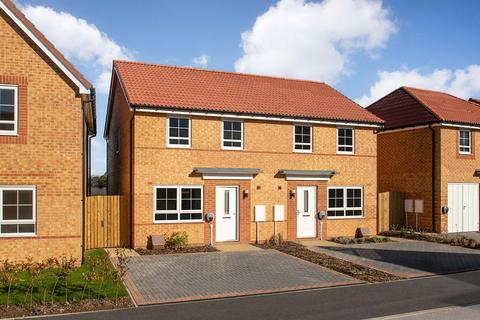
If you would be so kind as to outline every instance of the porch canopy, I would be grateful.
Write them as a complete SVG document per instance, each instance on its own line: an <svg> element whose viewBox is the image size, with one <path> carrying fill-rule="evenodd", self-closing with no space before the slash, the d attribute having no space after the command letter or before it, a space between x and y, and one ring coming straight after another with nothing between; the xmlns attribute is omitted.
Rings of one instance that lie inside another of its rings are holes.
<svg viewBox="0 0 480 320"><path fill-rule="evenodd" d="M203 179L234 179L249 180L253 179L253 177L261 172L261 169L255 168L194 168L193 173L201 175Z"/></svg>
<svg viewBox="0 0 480 320"><path fill-rule="evenodd" d="M283 169L278 170L278 175L283 176L288 180L308 180L315 181L328 180L334 175L340 173L333 170L297 170Z"/></svg>

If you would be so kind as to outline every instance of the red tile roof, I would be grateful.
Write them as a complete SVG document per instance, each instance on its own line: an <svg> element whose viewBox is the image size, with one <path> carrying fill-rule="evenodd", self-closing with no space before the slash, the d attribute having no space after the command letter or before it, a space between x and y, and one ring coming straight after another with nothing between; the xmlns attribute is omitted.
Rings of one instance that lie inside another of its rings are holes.
<svg viewBox="0 0 480 320"><path fill-rule="evenodd" d="M480 105L480 99L474 98L470 98L469 101L472 102L473 102Z"/></svg>
<svg viewBox="0 0 480 320"><path fill-rule="evenodd" d="M448 122L471 124L480 125L480 108L474 104L465 100L443 92L434 91L414 88L406 87L403 88L421 103L441 121Z"/></svg>
<svg viewBox="0 0 480 320"><path fill-rule="evenodd" d="M201 69L121 61L115 61L114 66L131 105L207 111L309 118L328 120L359 122L381 124L383 121L363 108L324 83L300 80L296 80Z"/></svg>
<svg viewBox="0 0 480 320"><path fill-rule="evenodd" d="M86 88L91 89L93 86L55 47L35 26L34 24L30 22L20 10L16 7L12 1L8 0L1 0L13 13L18 19L22 21L27 27L40 41L44 46L48 48L57 59L61 61L61 62Z"/></svg>
<svg viewBox="0 0 480 320"><path fill-rule="evenodd" d="M401 87L382 98L368 107L367 110L385 120L385 129L392 129L432 123L445 122L473 125L480 125L480 110L479 105L454 96L447 93L429 90L407 87Z"/></svg>

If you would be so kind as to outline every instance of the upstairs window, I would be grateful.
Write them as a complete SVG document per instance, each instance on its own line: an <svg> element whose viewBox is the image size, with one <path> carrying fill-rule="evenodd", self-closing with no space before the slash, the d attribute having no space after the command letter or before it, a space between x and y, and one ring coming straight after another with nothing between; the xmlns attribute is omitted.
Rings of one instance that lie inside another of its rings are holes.
<svg viewBox="0 0 480 320"><path fill-rule="evenodd" d="M307 125L295 125L294 128L294 151L297 152L312 152L312 127Z"/></svg>
<svg viewBox="0 0 480 320"><path fill-rule="evenodd" d="M340 154L354 154L354 129L350 128L337 128L337 153Z"/></svg>
<svg viewBox="0 0 480 320"><path fill-rule="evenodd" d="M9 135L13 135L17 133L18 106L18 89L16 86L12 86L0 85L0 134Z"/></svg>
<svg viewBox="0 0 480 320"><path fill-rule="evenodd" d="M35 188L31 187L0 187L0 236L10 236L35 235L35 229L36 201Z"/></svg>
<svg viewBox="0 0 480 320"><path fill-rule="evenodd" d="M155 188L155 203L154 222L173 222L180 221L184 222L193 221L202 221L203 213L202 204L203 206L203 191L201 186L159 186Z"/></svg>
<svg viewBox="0 0 480 320"><path fill-rule="evenodd" d="M460 129L459 132L459 153L462 154L471 154L471 131L466 129Z"/></svg>
<svg viewBox="0 0 480 320"><path fill-rule="evenodd" d="M168 146L174 147L187 148L191 147L191 122L190 118L176 117L168 117L168 129L167 136Z"/></svg>
<svg viewBox="0 0 480 320"><path fill-rule="evenodd" d="M222 149L235 149L239 150L243 149L243 121L238 121L224 120L222 127Z"/></svg>

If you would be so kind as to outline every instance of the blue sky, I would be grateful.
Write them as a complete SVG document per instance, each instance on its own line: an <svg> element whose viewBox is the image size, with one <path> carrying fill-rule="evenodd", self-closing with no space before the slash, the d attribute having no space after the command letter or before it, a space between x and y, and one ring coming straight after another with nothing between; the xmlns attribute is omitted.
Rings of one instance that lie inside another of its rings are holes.
<svg viewBox="0 0 480 320"><path fill-rule="evenodd" d="M105 171L105 146L102 135L107 101L108 74L113 57L147 62L204 67L213 69L275 75L324 81L364 106L399 86L408 85L446 91L461 97L480 96L480 1L412 0L359 1L343 0L312 1L292 0L275 1L241 0L145 1L137 2L104 0L100 1L86 0L81 1L19 0L17 4L37 26L99 89L97 105L99 133L93 148L93 171L98 174ZM247 31L251 33L242 39L242 34Z"/></svg>

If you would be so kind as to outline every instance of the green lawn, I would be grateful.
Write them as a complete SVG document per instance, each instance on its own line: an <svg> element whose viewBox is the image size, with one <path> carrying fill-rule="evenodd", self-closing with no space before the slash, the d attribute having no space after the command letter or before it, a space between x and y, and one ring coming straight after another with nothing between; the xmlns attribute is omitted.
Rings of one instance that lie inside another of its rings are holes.
<svg viewBox="0 0 480 320"><path fill-rule="evenodd" d="M111 273L114 269L107 256L106 252L102 249L86 251L85 262L82 266L74 268L68 275L67 287L65 281L61 279L57 281L60 268L53 268L43 269L39 271L37 276L33 276L33 286L31 285L32 273L29 269L17 272L10 291L10 304L21 304L33 302L49 302L53 300L58 302L73 301L90 298L114 298L128 295L127 291L122 282L115 281L115 276ZM8 288L9 281L6 278L4 272L0 272L0 304L7 304ZM32 296L28 291L33 287Z"/></svg>

